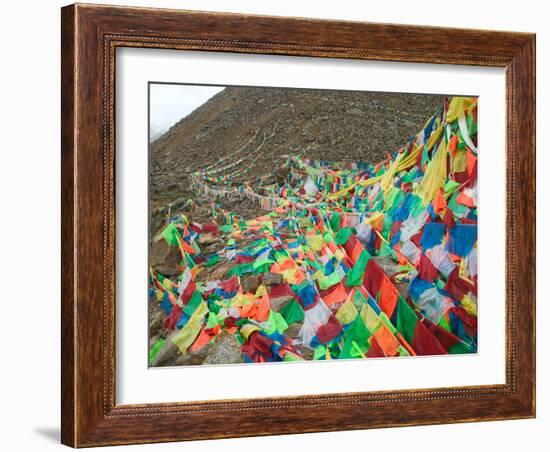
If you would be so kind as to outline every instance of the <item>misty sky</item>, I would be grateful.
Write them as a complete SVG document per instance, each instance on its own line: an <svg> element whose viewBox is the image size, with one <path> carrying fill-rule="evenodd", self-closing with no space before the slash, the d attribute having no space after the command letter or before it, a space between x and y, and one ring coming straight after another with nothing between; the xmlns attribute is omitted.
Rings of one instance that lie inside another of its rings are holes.
<svg viewBox="0 0 550 452"><path fill-rule="evenodd" d="M153 141L167 131L171 126L190 113L220 91L225 87L190 85L162 84L150 84L150 140Z"/></svg>

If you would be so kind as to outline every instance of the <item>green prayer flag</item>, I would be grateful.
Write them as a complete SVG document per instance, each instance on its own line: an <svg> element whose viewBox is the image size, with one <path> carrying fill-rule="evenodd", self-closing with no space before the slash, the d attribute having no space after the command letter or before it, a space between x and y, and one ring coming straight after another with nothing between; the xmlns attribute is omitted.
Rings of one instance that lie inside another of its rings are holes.
<svg viewBox="0 0 550 452"><path fill-rule="evenodd" d="M467 213L469 209L465 206L456 202L456 198L458 197L459 193L460 192L455 192L452 197L448 204L449 209L450 209L457 215L462 215Z"/></svg>
<svg viewBox="0 0 550 452"><path fill-rule="evenodd" d="M350 227L346 227L344 228L339 230L337 234L335 235L334 240L337 245L342 245L346 243L347 243L353 232Z"/></svg>
<svg viewBox="0 0 550 452"><path fill-rule="evenodd" d="M451 327L444 315L441 317L439 322L438 325L447 331L451 332Z"/></svg>
<svg viewBox="0 0 550 452"><path fill-rule="evenodd" d="M333 231L339 231L341 227L341 217L339 213L337 212L336 212L332 214L332 215L329 222L330 222L330 226Z"/></svg>
<svg viewBox="0 0 550 452"><path fill-rule="evenodd" d="M164 238L168 245L173 246L178 244L177 238L179 235L179 233L176 227L173 223L169 223L167 227L163 230L162 235L163 239Z"/></svg>
<svg viewBox="0 0 550 452"><path fill-rule="evenodd" d="M214 255L207 260L205 264L206 267L210 267L214 265L220 261L221 259L221 258L218 254Z"/></svg>
<svg viewBox="0 0 550 452"><path fill-rule="evenodd" d="M459 183L451 179L450 179L444 184L443 189L444 193L447 195L455 191L460 185Z"/></svg>
<svg viewBox="0 0 550 452"><path fill-rule="evenodd" d="M319 345L315 350L314 352L313 359L316 360L324 360L326 356L326 347L323 345Z"/></svg>
<svg viewBox="0 0 550 452"><path fill-rule="evenodd" d="M267 334L272 334L276 331L280 333L284 333L284 331L289 327L283 316L279 313L271 310L267 322L268 326L265 330Z"/></svg>
<svg viewBox="0 0 550 452"><path fill-rule="evenodd" d="M460 341L455 344L452 345L448 350L449 354L458 354L471 353L472 351L470 347L465 343L461 341Z"/></svg>
<svg viewBox="0 0 550 452"><path fill-rule="evenodd" d="M410 354L403 346L399 345L398 348L399 357L400 356L410 356Z"/></svg>
<svg viewBox="0 0 550 452"><path fill-rule="evenodd" d="M363 250L360 255L352 269L348 272L346 282L347 286L352 287L361 285L363 280L363 276L368 262L371 257L367 250Z"/></svg>
<svg viewBox="0 0 550 452"><path fill-rule="evenodd" d="M416 325L418 318L413 310L403 298L399 295L397 306L397 329L409 344L412 344L412 340L413 338Z"/></svg>
<svg viewBox="0 0 550 452"><path fill-rule="evenodd" d="M165 343L165 339L161 338L162 339L157 340L153 346L151 347L149 355L149 365L152 366L154 359L156 355L164 345Z"/></svg>
<svg viewBox="0 0 550 452"><path fill-rule="evenodd" d="M280 314L281 314L288 325L296 322L300 322L304 320L304 311L302 307L296 300L293 299L288 303L280 310Z"/></svg>
<svg viewBox="0 0 550 452"><path fill-rule="evenodd" d="M371 334L366 327L360 315L358 315L355 319L345 331L345 337L355 341L359 344L366 344L371 335Z"/></svg>
<svg viewBox="0 0 550 452"><path fill-rule="evenodd" d="M327 231L323 234L323 238L326 244L330 243L333 238L333 236L331 232Z"/></svg>
<svg viewBox="0 0 550 452"><path fill-rule="evenodd" d="M236 275L240 276L247 273L250 273L254 272L253 264L251 263L246 263L242 264L235 265L230 271L228 276L232 276Z"/></svg>
<svg viewBox="0 0 550 452"><path fill-rule="evenodd" d="M265 267L266 263L268 265L273 263L276 262L272 259L268 257L264 257L264 258L255 260L252 266L253 269L257 271L260 267Z"/></svg>
<svg viewBox="0 0 550 452"><path fill-rule="evenodd" d="M223 321L218 318L216 314L212 309L212 305L209 305L209 312L205 328L209 329L213 328L217 325L219 324L223 324Z"/></svg>
<svg viewBox="0 0 550 452"><path fill-rule="evenodd" d="M325 290L337 284L343 279L343 275L341 274L336 270L327 276L323 275L319 278L318 283L321 290Z"/></svg>
<svg viewBox="0 0 550 452"><path fill-rule="evenodd" d="M188 303L184 308L183 310L184 314L190 317L196 309L202 302L202 297L200 292L196 291L195 291L191 297L191 298Z"/></svg>
<svg viewBox="0 0 550 452"><path fill-rule="evenodd" d="M304 359L293 353L289 353L287 352L284 357L283 359L285 362L300 361L304 361Z"/></svg>

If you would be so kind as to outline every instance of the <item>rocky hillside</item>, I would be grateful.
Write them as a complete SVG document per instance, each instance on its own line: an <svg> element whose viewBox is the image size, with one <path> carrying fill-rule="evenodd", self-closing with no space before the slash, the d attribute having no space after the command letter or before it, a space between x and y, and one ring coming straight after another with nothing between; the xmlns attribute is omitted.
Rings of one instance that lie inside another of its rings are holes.
<svg viewBox="0 0 550 452"><path fill-rule="evenodd" d="M395 150L406 142L407 138L417 132L442 103L442 96L340 91L241 87L229 87L177 123L162 136L151 144L150 171L150 204L152 212L169 203L195 196L189 189L189 174L204 166L212 164L232 153L246 156L238 169L232 168L231 177L237 185L247 181L253 184L257 177L272 173L284 160L283 155L303 151L308 158L331 160L377 161L385 157L387 152Z"/></svg>
<svg viewBox="0 0 550 452"><path fill-rule="evenodd" d="M208 222L220 208L250 220L262 214L260 206L247 199L210 199L195 192L190 187L190 174L215 164L219 170L215 174L225 186L249 184L261 194L261 182L274 178L280 183L286 154L300 153L312 159L378 162L391 152L404 145L409 137L417 133L442 104L443 97L437 96L287 89L230 87L224 90L176 124L166 133L150 145L150 237L149 266L161 274L175 279L179 275L181 256L178 247L169 247L159 233L165 228L169 220L181 212L185 212L191 221ZM213 347L204 347L199 354L181 355L171 342L158 353L153 365L224 364L242 362L241 348L232 335L221 335ZM151 347L169 334L165 327L166 314L152 297L149 303L149 327ZM234 263L223 261L199 273L197 281L225 280ZM210 234L202 234L199 240L200 249L210 255L224 248L224 241ZM247 290L254 292L257 278L248 276L241 279ZM212 201L219 203L212 209ZM247 238L240 246L245 248Z"/></svg>

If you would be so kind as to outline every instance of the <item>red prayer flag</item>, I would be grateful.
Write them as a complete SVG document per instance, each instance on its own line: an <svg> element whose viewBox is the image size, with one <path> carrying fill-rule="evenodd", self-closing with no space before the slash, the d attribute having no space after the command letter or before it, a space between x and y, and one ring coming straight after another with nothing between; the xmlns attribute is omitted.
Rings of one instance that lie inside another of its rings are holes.
<svg viewBox="0 0 550 452"><path fill-rule="evenodd" d="M438 274L438 271L431 261L426 255L422 254L420 258L419 266L418 268L419 272L418 276L422 279L429 282L433 283Z"/></svg>
<svg viewBox="0 0 550 452"><path fill-rule="evenodd" d="M341 324L339 322L333 314L330 314L328 321L326 324L319 327L316 333L317 338L320 343L326 343L330 341L336 337L341 332L342 328Z"/></svg>
<svg viewBox="0 0 550 452"><path fill-rule="evenodd" d="M438 340L427 328L422 321L418 321L415 327L412 343L411 344L417 355L436 355L447 354L447 352Z"/></svg>

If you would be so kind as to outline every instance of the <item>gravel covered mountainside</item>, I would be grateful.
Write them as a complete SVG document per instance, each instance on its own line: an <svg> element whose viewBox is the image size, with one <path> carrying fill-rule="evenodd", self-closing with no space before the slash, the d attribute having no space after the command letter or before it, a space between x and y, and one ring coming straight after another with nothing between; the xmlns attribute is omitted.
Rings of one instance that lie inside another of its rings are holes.
<svg viewBox="0 0 550 452"><path fill-rule="evenodd" d="M231 176L238 185L272 172L285 160L281 156L303 150L306 157L316 159L362 161L377 161L404 144L409 136L415 134L442 103L443 96L343 91L245 87L228 87L176 124L162 136L151 144L150 161L150 205L152 211L175 200L193 196L189 189L189 174L245 147L241 154L247 156L239 171Z"/></svg>

